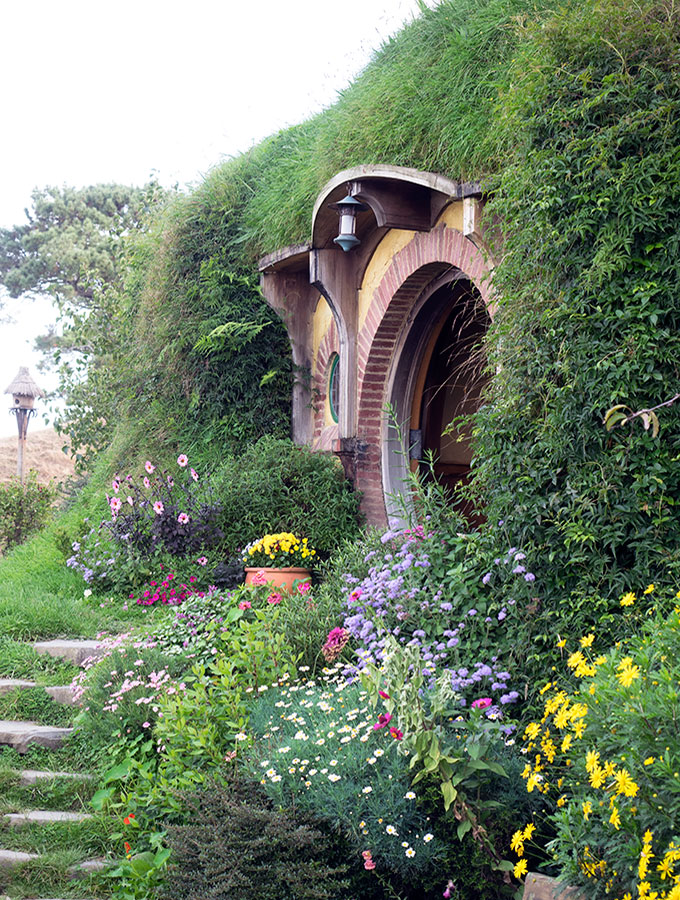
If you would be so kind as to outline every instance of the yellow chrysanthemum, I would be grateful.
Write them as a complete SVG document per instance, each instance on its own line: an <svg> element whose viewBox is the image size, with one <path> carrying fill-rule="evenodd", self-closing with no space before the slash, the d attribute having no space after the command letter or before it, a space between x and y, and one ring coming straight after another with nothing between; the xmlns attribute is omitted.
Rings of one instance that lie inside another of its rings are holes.
<svg viewBox="0 0 680 900"><path fill-rule="evenodd" d="M513 873L515 878L520 878L527 874L528 869L528 865L526 859L520 859L514 867Z"/></svg>
<svg viewBox="0 0 680 900"><path fill-rule="evenodd" d="M580 643L581 647L586 648L592 646L595 637L594 633L590 633L589 635L585 636L580 639Z"/></svg>
<svg viewBox="0 0 680 900"><path fill-rule="evenodd" d="M628 592L622 596L620 602L621 606L628 607L626 606L631 606L635 603L636 597L633 592Z"/></svg>

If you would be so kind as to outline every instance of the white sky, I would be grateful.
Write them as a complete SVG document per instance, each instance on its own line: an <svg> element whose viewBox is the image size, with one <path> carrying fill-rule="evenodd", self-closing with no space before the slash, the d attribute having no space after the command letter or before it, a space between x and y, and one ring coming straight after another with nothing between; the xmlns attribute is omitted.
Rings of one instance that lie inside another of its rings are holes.
<svg viewBox="0 0 680 900"><path fill-rule="evenodd" d="M33 187L111 183L143 184L154 172L163 184L195 184L209 168L286 126L292 125L331 104L383 40L418 13L418 0L196 0L180 3L175 0L119 0L115 5L94 0L5 0L0 11L0 81L2 85L0 157L0 228L23 223ZM28 365L38 384L52 389L54 380L37 372L38 355L31 351L32 339L50 323L50 305L36 301L29 303L6 303L4 313L13 316L14 325L0 320L0 392L11 382L20 365ZM0 437L17 433L14 417L0 413Z"/></svg>

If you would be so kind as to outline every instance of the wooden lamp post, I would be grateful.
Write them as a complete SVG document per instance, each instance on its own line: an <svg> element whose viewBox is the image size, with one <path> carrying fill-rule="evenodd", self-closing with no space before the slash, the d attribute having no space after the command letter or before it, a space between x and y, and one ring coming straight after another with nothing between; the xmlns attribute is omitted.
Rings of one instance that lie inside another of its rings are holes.
<svg viewBox="0 0 680 900"><path fill-rule="evenodd" d="M34 407L34 400L38 397L45 397L44 393L35 383L31 377L27 367L20 367L18 373L5 392L13 395L13 405L10 409L10 413L16 415L17 420L18 432L17 476L23 484L24 450L29 419L37 413Z"/></svg>

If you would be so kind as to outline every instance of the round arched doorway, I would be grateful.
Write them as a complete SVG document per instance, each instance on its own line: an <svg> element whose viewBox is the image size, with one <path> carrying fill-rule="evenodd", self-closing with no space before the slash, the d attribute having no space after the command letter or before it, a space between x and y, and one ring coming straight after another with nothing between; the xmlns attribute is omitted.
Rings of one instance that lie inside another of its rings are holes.
<svg viewBox="0 0 680 900"><path fill-rule="evenodd" d="M403 520L403 498L409 496L407 485L409 472L420 471L424 478L433 476L449 489L468 480L472 455L468 417L478 408L486 381L483 340L491 319L477 288L460 270L452 269L442 276L419 298L402 330L394 355L388 383L388 393L392 415L386 426L382 457L383 479L388 516L392 522L399 523ZM462 503L461 510L465 515L469 510Z"/></svg>

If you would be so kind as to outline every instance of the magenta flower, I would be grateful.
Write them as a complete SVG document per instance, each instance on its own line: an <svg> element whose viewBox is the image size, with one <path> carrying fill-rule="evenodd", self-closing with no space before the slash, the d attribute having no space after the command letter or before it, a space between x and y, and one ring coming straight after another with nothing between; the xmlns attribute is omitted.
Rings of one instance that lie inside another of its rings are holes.
<svg viewBox="0 0 680 900"><path fill-rule="evenodd" d="M260 569L254 573L251 578L251 584L256 585L263 585L267 583L267 581L264 570Z"/></svg>
<svg viewBox="0 0 680 900"><path fill-rule="evenodd" d="M282 597L280 593L275 592L269 595L267 599L269 604L273 605L277 605L281 603Z"/></svg>
<svg viewBox="0 0 680 900"><path fill-rule="evenodd" d="M182 512L179 515L177 520L179 524L186 524L190 521L189 517L186 513Z"/></svg>
<svg viewBox="0 0 680 900"><path fill-rule="evenodd" d="M390 699L390 695L385 692L386 691L380 690L378 692L379 696L383 699Z"/></svg>
<svg viewBox="0 0 680 900"><path fill-rule="evenodd" d="M340 627L336 627L329 632L326 642L322 649L323 656L328 662L332 662L339 656L349 640L350 635L348 631Z"/></svg>
<svg viewBox="0 0 680 900"><path fill-rule="evenodd" d="M396 740L399 741L403 739L403 732L395 727L391 727L389 731L390 735Z"/></svg>
<svg viewBox="0 0 680 900"><path fill-rule="evenodd" d="M311 584L308 582L302 582L297 585L297 592L303 595L311 589Z"/></svg>
<svg viewBox="0 0 680 900"><path fill-rule="evenodd" d="M480 709L484 709L492 705L492 699L487 697L488 698L479 698L471 703L472 708Z"/></svg>
<svg viewBox="0 0 680 900"><path fill-rule="evenodd" d="M144 467L146 471L148 474L152 474L155 470L155 466L148 460L147 460Z"/></svg>
<svg viewBox="0 0 680 900"><path fill-rule="evenodd" d="M373 727L374 730L380 730L388 725L392 718L392 714L388 713L384 713L379 715L378 720Z"/></svg>
<svg viewBox="0 0 680 900"><path fill-rule="evenodd" d="M162 502L160 501L156 501L153 505L154 512L158 515L161 515L164 511L164 506Z"/></svg>
<svg viewBox="0 0 680 900"><path fill-rule="evenodd" d="M181 467L185 467L188 463L188 457L184 454L180 454L177 460L178 465Z"/></svg>
<svg viewBox="0 0 680 900"><path fill-rule="evenodd" d="M250 601L246 600L242 600L244 601L239 602L238 607L239 609L244 610L251 608L252 605Z"/></svg>

